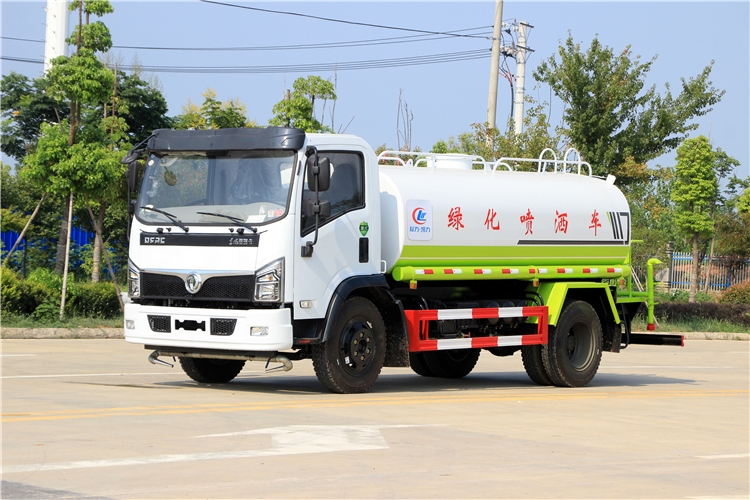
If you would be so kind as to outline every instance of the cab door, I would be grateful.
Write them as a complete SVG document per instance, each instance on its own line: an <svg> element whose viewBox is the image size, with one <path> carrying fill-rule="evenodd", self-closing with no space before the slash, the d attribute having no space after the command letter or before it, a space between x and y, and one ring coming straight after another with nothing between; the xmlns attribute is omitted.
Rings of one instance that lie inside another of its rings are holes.
<svg viewBox="0 0 750 500"><path fill-rule="evenodd" d="M320 201L329 201L331 209L330 216L320 218L318 237L311 256L302 258L302 247L315 238L315 217L306 215L308 203L315 200L315 191L308 187L306 171L303 176L304 187L301 193L297 229L297 246L294 250L294 319L308 319L325 317L332 294L341 281L351 276L377 274L379 263L373 260L372 228L375 222L372 208L376 203L368 203L364 156L362 152L326 150L318 149L319 157L328 157L331 163L330 188L320 193Z"/></svg>

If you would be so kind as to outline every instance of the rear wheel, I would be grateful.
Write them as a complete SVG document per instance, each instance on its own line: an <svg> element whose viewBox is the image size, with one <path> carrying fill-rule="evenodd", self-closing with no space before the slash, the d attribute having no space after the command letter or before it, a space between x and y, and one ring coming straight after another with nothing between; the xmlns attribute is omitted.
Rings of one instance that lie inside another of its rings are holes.
<svg viewBox="0 0 750 500"><path fill-rule="evenodd" d="M231 360L207 358L202 358L180 357L179 360L181 367L190 378L197 382L204 383L227 383L236 377L245 365L245 360Z"/></svg>
<svg viewBox="0 0 750 500"><path fill-rule="evenodd" d="M591 305L583 301L576 301L566 303L555 328L550 326L548 344L542 347L541 354L545 371L555 385L571 387L582 387L588 384L594 377L600 364L602 353L602 330L598 315Z"/></svg>
<svg viewBox="0 0 750 500"><path fill-rule="evenodd" d="M554 384L545 370L542 359L542 345L528 345L522 347L521 350L523 365L528 375L532 381L540 385L549 386Z"/></svg>
<svg viewBox="0 0 750 500"><path fill-rule="evenodd" d="M434 374L427 365L424 357L424 353L418 352L414 353L409 353L409 360L411 369L417 374L423 376L430 377L435 376Z"/></svg>
<svg viewBox="0 0 750 500"><path fill-rule="evenodd" d="M433 374L435 376L443 378L463 378L471 372L477 363L481 350L479 349L456 349L452 350L430 351L422 353L427 366Z"/></svg>
<svg viewBox="0 0 750 500"><path fill-rule="evenodd" d="M337 393L359 393L367 391L375 382L379 375L385 359L385 327L379 311L370 301L361 297L351 297L344 303L336 320L331 337L324 343L312 346L312 357L314 369L319 380L326 388Z"/></svg>

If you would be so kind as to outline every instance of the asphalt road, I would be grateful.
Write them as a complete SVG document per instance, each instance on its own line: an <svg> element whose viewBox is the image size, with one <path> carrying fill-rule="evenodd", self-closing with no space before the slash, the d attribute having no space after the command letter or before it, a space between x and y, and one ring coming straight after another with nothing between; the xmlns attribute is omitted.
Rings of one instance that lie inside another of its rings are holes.
<svg viewBox="0 0 750 500"><path fill-rule="evenodd" d="M476 370L464 380L425 379L406 369L386 368L370 394L337 396L324 391L315 378L310 361L296 362L292 372L265 374L261 363L248 363L238 379L226 385L198 386L179 370L150 365L142 348L119 340L2 340L2 498L660 498L747 498L750 494L750 343L735 341L689 341L684 348L632 346L620 354L605 353L601 369L590 386L579 390L534 386L524 373L519 355L502 359L483 352Z"/></svg>

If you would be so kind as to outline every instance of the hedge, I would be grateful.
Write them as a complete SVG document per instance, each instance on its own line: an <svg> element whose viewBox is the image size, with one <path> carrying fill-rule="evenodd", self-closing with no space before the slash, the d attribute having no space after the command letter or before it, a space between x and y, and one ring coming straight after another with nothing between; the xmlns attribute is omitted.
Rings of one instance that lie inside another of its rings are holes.
<svg viewBox="0 0 750 500"><path fill-rule="evenodd" d="M0 306L3 313L11 313L34 317L38 319L52 318L59 314L59 307L61 295L61 279L50 270L37 270L26 280L20 279L11 269L3 268L0 275L0 287L2 295ZM114 285L110 283L79 283L71 282L68 286L66 301L66 314L74 316L105 318L111 318L116 317L120 314L119 303Z"/></svg>
<svg viewBox="0 0 750 500"><path fill-rule="evenodd" d="M722 295L720 302L724 304L741 304L750 305L750 281L746 281L746 282L733 285L728 288Z"/></svg>
<svg viewBox="0 0 750 500"><path fill-rule="evenodd" d="M654 309L654 313L657 320L663 320L675 322L685 321L685 322L697 319L702 319L721 320L736 324L750 327L750 305L738 304L712 303L657 303ZM646 316L646 306L643 304L639 310L639 315Z"/></svg>

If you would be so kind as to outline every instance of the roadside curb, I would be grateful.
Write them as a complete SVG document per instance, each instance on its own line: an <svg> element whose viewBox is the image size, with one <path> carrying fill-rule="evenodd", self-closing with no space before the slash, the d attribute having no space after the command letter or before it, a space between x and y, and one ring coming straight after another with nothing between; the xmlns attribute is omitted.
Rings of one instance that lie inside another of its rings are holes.
<svg viewBox="0 0 750 500"><path fill-rule="evenodd" d="M2 339L124 339L124 335L123 328L37 328L33 329L25 328L3 328L0 333ZM703 332L662 332L667 334L683 335L686 340L727 340L750 341L750 333L725 333Z"/></svg>
<svg viewBox="0 0 750 500"><path fill-rule="evenodd" d="M1 335L1 339L124 339L123 328L2 328Z"/></svg>

